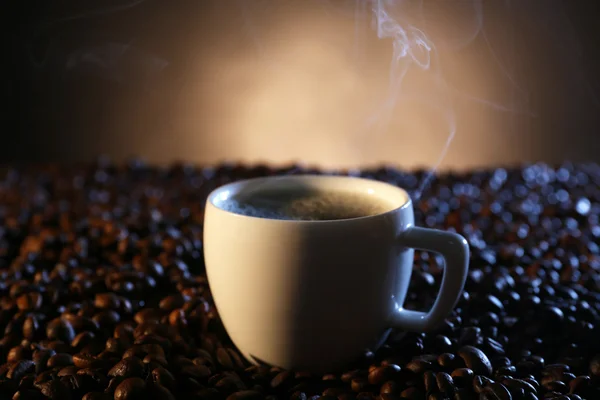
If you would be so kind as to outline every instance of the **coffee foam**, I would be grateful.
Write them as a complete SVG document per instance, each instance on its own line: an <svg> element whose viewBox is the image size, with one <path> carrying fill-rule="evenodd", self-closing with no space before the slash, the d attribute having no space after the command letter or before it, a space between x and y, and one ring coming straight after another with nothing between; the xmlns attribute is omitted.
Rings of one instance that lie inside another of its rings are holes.
<svg viewBox="0 0 600 400"><path fill-rule="evenodd" d="M221 206L224 210L238 214L262 218L292 220L334 220L354 218L378 214L388 211L392 208L380 199L364 194L336 192L324 192L305 194L301 194L290 192L258 193L243 199L234 197L222 202Z"/></svg>

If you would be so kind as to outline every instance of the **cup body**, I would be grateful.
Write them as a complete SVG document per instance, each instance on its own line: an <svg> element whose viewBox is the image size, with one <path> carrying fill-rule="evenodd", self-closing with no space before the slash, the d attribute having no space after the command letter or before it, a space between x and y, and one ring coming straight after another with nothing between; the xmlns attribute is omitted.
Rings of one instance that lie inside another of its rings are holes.
<svg viewBox="0 0 600 400"><path fill-rule="evenodd" d="M253 179L229 184L215 190L207 200L204 229L204 251L207 275L214 301L225 328L235 345L249 361L290 369L326 372L343 367L379 341L388 328L391 315L404 303L411 274L414 250L398 246L397 236L414 224L412 204L406 191L387 184L360 178L324 176L291 176ZM390 203L390 210L382 214L343 220L315 221L277 220L240 215L221 209L218 203L241 192L297 186L318 190L341 190L367 194Z"/></svg>

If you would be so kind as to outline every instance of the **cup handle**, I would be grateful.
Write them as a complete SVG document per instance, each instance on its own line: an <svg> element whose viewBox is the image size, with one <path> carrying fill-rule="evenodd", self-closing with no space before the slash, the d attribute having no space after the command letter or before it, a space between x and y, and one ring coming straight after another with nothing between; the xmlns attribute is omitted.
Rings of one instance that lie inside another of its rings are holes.
<svg viewBox="0 0 600 400"><path fill-rule="evenodd" d="M391 323L393 327L412 332L425 332L436 328L450 314L457 302L464 286L468 270L469 254L469 248L466 239L458 234L439 230L416 227L410 227L399 236L399 244L403 247L407 247L441 254L445 261L445 265L440 290L436 300L430 311L426 313L408 310L401 307L394 312Z"/></svg>

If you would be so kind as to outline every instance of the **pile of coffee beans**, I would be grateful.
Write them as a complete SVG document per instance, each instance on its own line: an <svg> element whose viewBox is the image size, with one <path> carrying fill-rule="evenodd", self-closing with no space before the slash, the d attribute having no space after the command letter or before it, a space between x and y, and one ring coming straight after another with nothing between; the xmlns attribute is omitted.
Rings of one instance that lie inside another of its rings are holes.
<svg viewBox="0 0 600 400"><path fill-rule="evenodd" d="M368 353L346 370L320 376L304 372L249 365L232 345L214 307L204 270L202 239L204 199L217 186L238 179L276 174L321 173L299 166L276 169L225 164L210 169L178 164L161 169L136 160L118 166L103 158L91 164L66 167L55 165L4 169L0 183L0 349L0 399L230 399L350 399L459 399L600 399L600 167L596 165L529 165L519 168L439 174L433 178L415 204L418 225L453 230L467 237L471 248L471 267L464 292L453 314L434 332L423 334L392 332L383 348ZM435 298L443 271L441 258L417 251L407 308L426 310ZM395 184L415 193L429 174L424 171L409 173L390 168L328 173L370 177Z"/></svg>

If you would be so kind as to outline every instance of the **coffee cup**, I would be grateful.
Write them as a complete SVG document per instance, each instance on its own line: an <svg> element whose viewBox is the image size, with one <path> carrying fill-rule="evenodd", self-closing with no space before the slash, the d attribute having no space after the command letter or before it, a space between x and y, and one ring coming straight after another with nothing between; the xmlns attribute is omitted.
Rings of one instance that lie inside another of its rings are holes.
<svg viewBox="0 0 600 400"><path fill-rule="evenodd" d="M468 271L469 250L465 238L455 233L415 226L413 207L409 194L405 190L383 182L346 176L297 175L258 178L230 183L216 189L207 197L204 226L204 253L208 282L220 318L233 343L249 362L288 369L319 372L335 371L354 361L367 349L376 347L390 329L424 333L436 328L451 313L462 291ZM360 198L377 205L375 214L356 215L346 218L313 220L292 218L276 218L241 212L229 206L235 202L273 192L293 194L299 193L315 195L333 193ZM430 310L426 312L404 309L413 266L414 248L440 254L446 262L438 296Z"/></svg>

